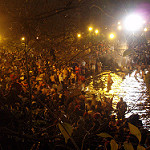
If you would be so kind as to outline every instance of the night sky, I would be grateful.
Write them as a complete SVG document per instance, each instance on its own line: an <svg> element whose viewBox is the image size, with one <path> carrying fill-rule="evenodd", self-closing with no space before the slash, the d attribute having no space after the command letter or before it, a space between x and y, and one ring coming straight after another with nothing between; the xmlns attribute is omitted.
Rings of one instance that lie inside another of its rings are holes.
<svg viewBox="0 0 150 150"><path fill-rule="evenodd" d="M72 31L76 30L82 31L86 30L89 25L93 25L97 27L104 28L112 25L115 23L128 13L134 11L142 13L148 22L149 18L150 8L150 0L145 1L137 0L92 0L94 1L88 0L0 0L0 34L4 36L19 36L24 34L24 32L28 32L28 28L32 29L33 34L58 35L63 32Z"/></svg>

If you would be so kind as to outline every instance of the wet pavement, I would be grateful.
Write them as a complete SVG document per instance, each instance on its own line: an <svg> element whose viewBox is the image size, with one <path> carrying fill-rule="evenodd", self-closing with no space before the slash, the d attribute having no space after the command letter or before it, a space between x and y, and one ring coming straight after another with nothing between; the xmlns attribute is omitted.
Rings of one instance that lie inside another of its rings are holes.
<svg viewBox="0 0 150 150"><path fill-rule="evenodd" d="M115 110L117 102L120 100L120 97L123 97L123 100L127 103L128 107L127 114L126 112L126 117L128 117L132 115L133 114L139 114L141 120L142 120L144 127L145 128L149 130L150 130L150 100L146 85L140 74L137 74L135 77L135 71L133 71L130 75L126 75L121 72L115 73L110 73L111 77L112 75L113 85L112 83L111 88L108 92L107 81L107 79L109 71L107 73L107 71L95 76L91 76L91 78L87 84L86 88L85 86L86 95L87 99L90 99L92 94L96 94L97 96L97 100L99 100L100 94L103 98L103 96L110 97L114 96L113 101L113 107Z"/></svg>

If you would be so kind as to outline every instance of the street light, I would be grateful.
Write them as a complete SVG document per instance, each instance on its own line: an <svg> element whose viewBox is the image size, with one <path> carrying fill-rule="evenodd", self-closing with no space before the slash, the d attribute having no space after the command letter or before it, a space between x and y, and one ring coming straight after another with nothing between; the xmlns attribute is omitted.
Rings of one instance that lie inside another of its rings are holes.
<svg viewBox="0 0 150 150"><path fill-rule="evenodd" d="M25 37L23 37L22 36L21 41L25 41Z"/></svg>
<svg viewBox="0 0 150 150"><path fill-rule="evenodd" d="M90 32L93 30L93 27L90 27L88 28Z"/></svg>
<svg viewBox="0 0 150 150"><path fill-rule="evenodd" d="M77 37L80 38L81 36L80 32L79 34L78 32Z"/></svg>
<svg viewBox="0 0 150 150"><path fill-rule="evenodd" d="M110 39L114 39L115 38L115 34L113 33L112 32L109 36Z"/></svg>
<svg viewBox="0 0 150 150"><path fill-rule="evenodd" d="M95 31L95 34L98 34L99 32L99 30L97 28Z"/></svg>

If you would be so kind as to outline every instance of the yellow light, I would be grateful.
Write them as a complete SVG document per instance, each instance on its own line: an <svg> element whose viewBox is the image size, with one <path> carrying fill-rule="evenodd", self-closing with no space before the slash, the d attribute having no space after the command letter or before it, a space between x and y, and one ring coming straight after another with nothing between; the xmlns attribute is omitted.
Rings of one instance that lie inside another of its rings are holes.
<svg viewBox="0 0 150 150"><path fill-rule="evenodd" d="M112 33L109 35L110 39L112 39L116 36Z"/></svg>
<svg viewBox="0 0 150 150"><path fill-rule="evenodd" d="M92 31L93 29L93 27L89 27L89 31Z"/></svg>
<svg viewBox="0 0 150 150"><path fill-rule="evenodd" d="M144 28L144 31L147 32L149 30L146 28Z"/></svg>
<svg viewBox="0 0 150 150"><path fill-rule="evenodd" d="M25 41L25 37L22 37L21 40L24 41Z"/></svg>
<svg viewBox="0 0 150 150"><path fill-rule="evenodd" d="M79 39L81 36L81 34L78 33L77 36Z"/></svg>
<svg viewBox="0 0 150 150"><path fill-rule="evenodd" d="M97 30L96 28L95 33L98 34L99 32L98 28Z"/></svg>
<svg viewBox="0 0 150 150"><path fill-rule="evenodd" d="M118 30L122 30L122 26L120 24L118 27Z"/></svg>

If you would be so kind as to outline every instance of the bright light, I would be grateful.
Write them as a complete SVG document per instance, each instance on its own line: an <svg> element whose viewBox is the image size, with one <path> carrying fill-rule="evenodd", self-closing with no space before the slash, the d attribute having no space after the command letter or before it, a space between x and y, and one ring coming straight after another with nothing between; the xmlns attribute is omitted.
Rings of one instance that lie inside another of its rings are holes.
<svg viewBox="0 0 150 150"><path fill-rule="evenodd" d="M120 23L122 22L118 22L118 25L122 24Z"/></svg>
<svg viewBox="0 0 150 150"><path fill-rule="evenodd" d="M78 33L77 36L79 39L81 36L81 34Z"/></svg>
<svg viewBox="0 0 150 150"><path fill-rule="evenodd" d="M109 35L110 39L112 39L116 36L112 33Z"/></svg>
<svg viewBox="0 0 150 150"><path fill-rule="evenodd" d="M149 30L146 28L144 28L144 31L147 32Z"/></svg>
<svg viewBox="0 0 150 150"><path fill-rule="evenodd" d="M90 32L91 31L94 29L91 27L88 28Z"/></svg>
<svg viewBox="0 0 150 150"><path fill-rule="evenodd" d="M141 29L144 23L144 21L141 16L140 16L137 14L132 14L128 16L127 16L124 22L124 25L127 30L132 31L136 31Z"/></svg>
<svg viewBox="0 0 150 150"><path fill-rule="evenodd" d="M118 30L122 30L122 26L120 24L118 27Z"/></svg>
<svg viewBox="0 0 150 150"><path fill-rule="evenodd" d="M25 37L22 37L21 40L24 41L25 41Z"/></svg>
<svg viewBox="0 0 150 150"><path fill-rule="evenodd" d="M97 30L96 28L95 33L98 34L99 32L98 28Z"/></svg>

